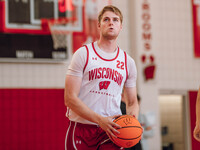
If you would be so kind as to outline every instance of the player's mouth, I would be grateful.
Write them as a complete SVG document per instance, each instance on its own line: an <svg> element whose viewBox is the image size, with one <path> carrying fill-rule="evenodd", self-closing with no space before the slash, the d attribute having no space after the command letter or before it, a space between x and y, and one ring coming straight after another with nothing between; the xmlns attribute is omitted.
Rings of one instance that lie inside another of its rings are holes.
<svg viewBox="0 0 200 150"><path fill-rule="evenodd" d="M114 30L114 28L109 28L109 30Z"/></svg>

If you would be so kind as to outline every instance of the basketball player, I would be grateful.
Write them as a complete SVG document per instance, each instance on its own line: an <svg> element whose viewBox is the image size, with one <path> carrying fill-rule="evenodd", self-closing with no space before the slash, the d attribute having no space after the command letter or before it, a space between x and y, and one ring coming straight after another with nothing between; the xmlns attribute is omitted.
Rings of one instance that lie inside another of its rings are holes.
<svg viewBox="0 0 200 150"><path fill-rule="evenodd" d="M195 139L200 142L200 88L199 86L198 95L197 93L196 107L196 124L193 134Z"/></svg>
<svg viewBox="0 0 200 150"><path fill-rule="evenodd" d="M122 149L109 140L109 135L115 136L120 133L115 129L121 127L114 123L113 119L121 115L120 106L122 89L124 85L127 93L127 114L131 115L138 116L139 108L137 100L136 83L136 76L137 72L134 60L117 46L117 38L122 28L122 23L123 17L119 9L114 6L110 5L103 8L98 17L98 28L100 32L100 38L98 41L89 44L78 49L74 54L66 76L65 87L65 104L67 107L67 112L66 114L69 119L65 142L66 147L64 148L67 150L77 149L78 150L103 150L107 149L112 150L117 150Z"/></svg>

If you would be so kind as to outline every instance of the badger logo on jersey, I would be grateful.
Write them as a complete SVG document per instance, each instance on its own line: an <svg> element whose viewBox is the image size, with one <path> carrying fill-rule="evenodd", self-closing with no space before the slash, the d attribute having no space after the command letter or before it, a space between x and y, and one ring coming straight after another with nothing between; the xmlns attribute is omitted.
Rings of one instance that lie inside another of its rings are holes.
<svg viewBox="0 0 200 150"><path fill-rule="evenodd" d="M107 90L109 85L110 85L110 81L101 81L99 84L99 89L102 90L103 89Z"/></svg>
<svg viewBox="0 0 200 150"><path fill-rule="evenodd" d="M89 81L92 80L97 79L101 79L105 78L106 79L110 79L117 83L120 87L121 86L123 79L122 73L121 75L118 71L117 71L114 69L102 67L98 68L96 68L89 71Z"/></svg>

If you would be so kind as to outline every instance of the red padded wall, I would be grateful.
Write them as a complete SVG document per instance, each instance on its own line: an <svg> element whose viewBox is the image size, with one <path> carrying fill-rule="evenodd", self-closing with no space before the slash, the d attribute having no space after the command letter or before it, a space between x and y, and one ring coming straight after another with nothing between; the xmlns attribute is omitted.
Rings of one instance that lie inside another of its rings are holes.
<svg viewBox="0 0 200 150"><path fill-rule="evenodd" d="M64 150L64 146L66 130L66 125L67 121L65 115L66 108L64 104L64 89L0 89L0 149L3 150Z"/></svg>

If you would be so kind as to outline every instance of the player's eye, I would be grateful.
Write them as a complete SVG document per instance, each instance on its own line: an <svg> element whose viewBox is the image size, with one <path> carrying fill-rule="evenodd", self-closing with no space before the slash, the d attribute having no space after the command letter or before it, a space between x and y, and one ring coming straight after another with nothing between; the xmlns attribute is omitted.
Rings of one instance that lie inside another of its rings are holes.
<svg viewBox="0 0 200 150"><path fill-rule="evenodd" d="M119 20L119 18L114 18L113 21L118 22Z"/></svg>
<svg viewBox="0 0 200 150"><path fill-rule="evenodd" d="M104 18L104 21L109 21L109 18Z"/></svg>

